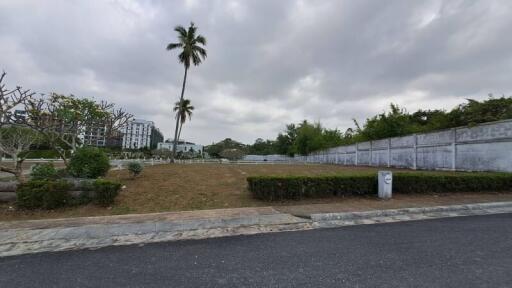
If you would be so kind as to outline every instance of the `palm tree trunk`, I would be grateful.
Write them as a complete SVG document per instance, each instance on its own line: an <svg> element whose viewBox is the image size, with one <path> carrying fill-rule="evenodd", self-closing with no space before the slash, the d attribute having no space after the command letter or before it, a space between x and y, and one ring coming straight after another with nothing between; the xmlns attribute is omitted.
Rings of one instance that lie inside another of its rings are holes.
<svg viewBox="0 0 512 288"><path fill-rule="evenodd" d="M182 127L184 122L180 121L180 125L178 134L177 141L179 142L181 135Z"/></svg>
<svg viewBox="0 0 512 288"><path fill-rule="evenodd" d="M174 161L176 153L177 146L178 130L180 122L180 117L176 117L176 122L174 139L173 148L171 159L171 161ZM178 115L181 115L182 104L183 102L184 94L186 83L188 69L189 68L185 66L185 70L181 93L180 102L179 108Z"/></svg>

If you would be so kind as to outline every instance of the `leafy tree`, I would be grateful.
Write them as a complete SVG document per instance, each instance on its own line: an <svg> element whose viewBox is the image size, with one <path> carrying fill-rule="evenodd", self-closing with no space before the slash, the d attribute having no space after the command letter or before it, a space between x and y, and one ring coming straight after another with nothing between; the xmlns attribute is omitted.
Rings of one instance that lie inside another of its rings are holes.
<svg viewBox="0 0 512 288"><path fill-rule="evenodd" d="M43 135L47 143L49 143L54 150L58 152L66 165L68 164L67 159L66 150L75 151L80 143L78 141L78 136L82 133L89 127L93 127L104 126L110 115L108 111L103 110L101 106L92 100L83 98L78 98L72 95L66 96L55 93L53 93L48 97L42 97L38 99L32 99L27 102L26 109L28 117L25 124L29 126Z"/></svg>
<svg viewBox="0 0 512 288"><path fill-rule="evenodd" d="M276 154L278 153L276 147L276 142L271 140L264 140L261 138L257 138L259 139L256 139L254 144L249 146L249 150L248 153L254 155L267 155Z"/></svg>
<svg viewBox="0 0 512 288"><path fill-rule="evenodd" d="M308 155L310 152L321 149L325 147L323 140L323 133L320 123L311 124L305 120L298 126L297 132L297 136L294 143L295 149L299 154L304 155Z"/></svg>
<svg viewBox="0 0 512 288"><path fill-rule="evenodd" d="M99 127L105 127L105 137L107 141L112 139L120 128L128 122L133 116L125 111L121 108L115 108L114 104L103 101L98 103L93 100L84 98L79 98L72 95L67 96L53 93L47 97L43 96L37 99L29 99L26 103L27 118L25 119L24 124L39 132L44 137L44 142L57 152L64 162L68 167L67 152L69 149L73 154L81 144L78 138L81 134Z"/></svg>
<svg viewBox="0 0 512 288"><path fill-rule="evenodd" d="M281 133L278 134L278 136L276 140L276 149L279 155L280 154L292 156L296 153L294 144L297 137L297 128L295 124L287 124L285 132Z"/></svg>
<svg viewBox="0 0 512 288"><path fill-rule="evenodd" d="M232 149L225 149L220 152L220 156L223 158L234 161L242 159L245 154L245 153L243 150L234 148Z"/></svg>
<svg viewBox="0 0 512 288"><path fill-rule="evenodd" d="M486 101L479 101L471 99L467 99L468 102L460 105L448 113L448 117L450 118L452 126L453 127L465 125L474 125L480 123L489 122L512 118L512 97L505 97L495 98L491 93Z"/></svg>
<svg viewBox="0 0 512 288"><path fill-rule="evenodd" d="M205 150L211 157L218 158L222 157L221 152L228 149L236 149L244 152L245 154L248 149L249 148L247 146L230 138L227 138L217 143L214 143L205 147Z"/></svg>
<svg viewBox="0 0 512 288"><path fill-rule="evenodd" d="M173 110L176 114L176 119L180 118L179 119L180 125L178 134L177 141L179 141L181 134L183 124L186 122L187 116L190 121L193 113L194 108L195 107L191 105L191 101L188 99L183 99L183 101L179 101L175 103L175 106Z"/></svg>
<svg viewBox="0 0 512 288"><path fill-rule="evenodd" d="M206 38L201 35L197 35L197 28L192 22L187 30L182 26L177 26L173 29L178 33L178 42L168 44L166 49L169 50L180 49L180 52L178 56L179 62L184 65L185 70L184 75L180 99L180 103L179 107L181 107L184 100L184 94L186 83L188 70L191 64L195 66L200 65L207 56L207 51L203 48L206 44ZM178 138L178 129L181 118L179 116L176 120L172 160L176 153ZM177 114L181 114L181 112Z"/></svg>

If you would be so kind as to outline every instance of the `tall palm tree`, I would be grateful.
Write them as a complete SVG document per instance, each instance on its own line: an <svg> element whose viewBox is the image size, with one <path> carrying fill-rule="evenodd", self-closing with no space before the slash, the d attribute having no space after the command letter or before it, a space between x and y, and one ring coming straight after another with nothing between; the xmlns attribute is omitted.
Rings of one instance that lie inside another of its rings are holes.
<svg viewBox="0 0 512 288"><path fill-rule="evenodd" d="M183 100L180 104L180 101L176 102L173 111L176 112L176 118L179 118L180 123L179 130L177 138L177 141L179 141L181 134L183 124L186 122L187 116L190 121L193 113L194 107L195 106L190 105L191 103L192 102L188 99L183 99Z"/></svg>
<svg viewBox="0 0 512 288"><path fill-rule="evenodd" d="M197 28L192 22L187 30L182 26L177 26L173 29L178 33L178 43L169 43L166 49L169 50L180 49L180 52L178 56L179 62L184 65L185 68L179 107L181 108L184 100L184 94L186 83L188 69L192 63L195 66L200 65L207 56L207 52L203 46L206 46L206 38L201 35L196 35ZM176 122L174 139L172 157L173 161L176 153L178 134L178 130L181 117L177 117Z"/></svg>

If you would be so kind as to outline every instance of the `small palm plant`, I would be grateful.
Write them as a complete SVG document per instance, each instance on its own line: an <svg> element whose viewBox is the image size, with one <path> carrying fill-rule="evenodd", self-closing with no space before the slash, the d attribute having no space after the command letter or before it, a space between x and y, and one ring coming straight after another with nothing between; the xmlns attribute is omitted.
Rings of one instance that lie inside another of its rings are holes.
<svg viewBox="0 0 512 288"><path fill-rule="evenodd" d="M143 170L143 166L138 162L131 162L129 163L127 168L131 175L133 179L139 175Z"/></svg>

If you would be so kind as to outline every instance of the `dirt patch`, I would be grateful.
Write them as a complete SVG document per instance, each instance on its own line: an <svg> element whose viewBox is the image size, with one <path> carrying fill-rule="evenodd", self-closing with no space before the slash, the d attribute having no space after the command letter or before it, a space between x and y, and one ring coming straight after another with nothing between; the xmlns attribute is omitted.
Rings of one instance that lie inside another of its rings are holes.
<svg viewBox="0 0 512 288"><path fill-rule="evenodd" d="M206 209L270 206L282 206L313 204L343 205L338 209L365 209L365 207L390 207L391 203L400 203L396 205L410 205L427 201L432 202L451 199L447 196L428 195L406 196L397 196L389 202L383 202L373 197L354 197L319 199L310 199L299 201L289 201L278 203L271 203L253 199L247 189L246 177L250 176L265 175L326 175L376 173L379 168L337 166L331 165L306 165L268 164L253 165L209 164L163 164L165 165L147 166L139 177L131 179L126 170L114 170L110 172L107 178L122 182L126 187L120 194L115 204L109 208L103 208L92 205L48 211L36 211L26 212L13 210L9 204L0 204L0 221L76 217L112 215L195 210ZM482 202L483 193L472 196L468 194L454 194L452 199L467 199L472 202ZM502 194L488 194L490 201L512 200L512 195ZM434 172L438 173L454 173L452 172ZM300 208L307 212L307 208Z"/></svg>

